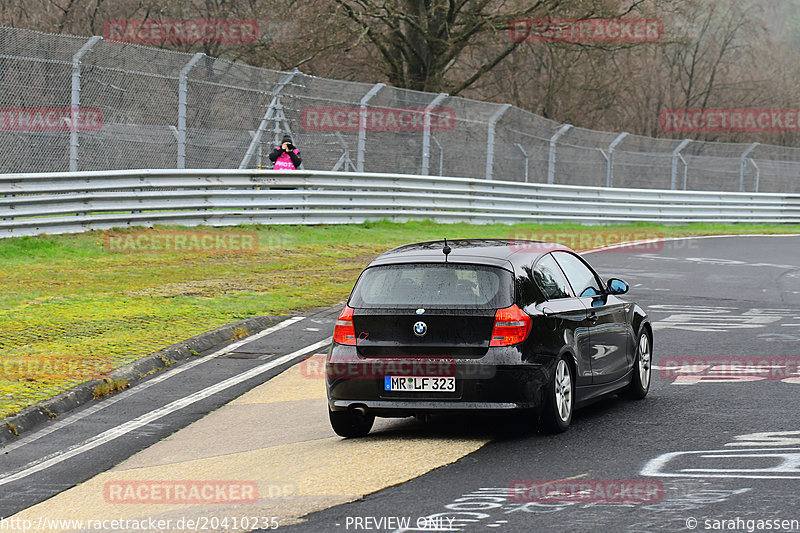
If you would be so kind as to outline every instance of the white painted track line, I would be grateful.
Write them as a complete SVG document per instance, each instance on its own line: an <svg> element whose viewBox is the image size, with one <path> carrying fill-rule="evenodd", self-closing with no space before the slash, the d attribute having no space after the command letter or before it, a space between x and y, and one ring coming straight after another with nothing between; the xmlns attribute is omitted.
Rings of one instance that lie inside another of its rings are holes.
<svg viewBox="0 0 800 533"><path fill-rule="evenodd" d="M62 420L49 424L45 427L10 443L0 447L0 451L7 453L63 428L148 388L194 367L226 354L245 344L264 337L305 319L304 315L289 318L254 335L247 337L228 345L213 353L180 365L173 369L167 369L161 374L138 384L130 389L105 399L101 402L68 416Z"/></svg>
<svg viewBox="0 0 800 533"><path fill-rule="evenodd" d="M4 485L48 468L80 454L93 449L137 429L221 391L264 373L274 368L290 362L323 346L330 344L332 336L266 363L253 368L201 390L174 401L162 407L106 431L81 443L72 446L27 464L16 472L0 475L0 485Z"/></svg>

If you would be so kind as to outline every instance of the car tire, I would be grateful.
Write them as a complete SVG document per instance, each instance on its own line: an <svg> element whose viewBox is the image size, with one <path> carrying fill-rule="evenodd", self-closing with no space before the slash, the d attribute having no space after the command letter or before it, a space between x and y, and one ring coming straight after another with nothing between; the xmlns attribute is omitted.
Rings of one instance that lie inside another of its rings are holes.
<svg viewBox="0 0 800 533"><path fill-rule="evenodd" d="M648 393L651 380L652 368L652 342L651 337L646 329L642 329L639 335L639 339L637 343L636 356L633 367L633 374L630 384L623 389L622 395L628 399L637 400L643 399Z"/></svg>
<svg viewBox="0 0 800 533"><path fill-rule="evenodd" d="M332 428L337 435L347 438L357 438L366 436L370 431L373 425L375 419L375 415L365 414L360 414L357 410L332 411L329 406L328 410L330 423Z"/></svg>
<svg viewBox="0 0 800 533"><path fill-rule="evenodd" d="M546 396L542 416L543 427L551 433L560 433L567 430L571 422L574 409L575 399L574 374L571 366L565 357L560 357L556 363L550 383L545 392Z"/></svg>

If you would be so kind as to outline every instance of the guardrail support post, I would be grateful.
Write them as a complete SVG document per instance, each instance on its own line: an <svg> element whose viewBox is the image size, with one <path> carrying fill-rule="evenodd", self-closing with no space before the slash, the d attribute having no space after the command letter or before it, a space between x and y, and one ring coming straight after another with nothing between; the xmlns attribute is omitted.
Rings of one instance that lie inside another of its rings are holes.
<svg viewBox="0 0 800 533"><path fill-rule="evenodd" d="M77 172L79 140L78 131L76 123L76 115L79 111L80 103L81 84L80 80L81 74L81 60L84 55L91 50L96 43L103 38L100 36L93 36L76 52L72 59L71 94L70 125L70 151L69 168L71 172Z"/></svg>
<svg viewBox="0 0 800 533"><path fill-rule="evenodd" d="M568 124L564 124L559 129L551 138L550 141L548 165L548 173L547 184L553 184L555 180L556 147L557 140L574 126Z"/></svg>
<svg viewBox="0 0 800 533"><path fill-rule="evenodd" d="M299 73L299 69L295 69L276 85L272 92L272 100L254 135L248 148L238 168L242 169L246 168L255 152L263 133L267 128L272 117L277 107L280 103L281 92L288 83Z"/></svg>
<svg viewBox="0 0 800 533"><path fill-rule="evenodd" d="M671 183L671 190L676 190L677 184L677 167L679 159L681 159L681 152L688 144L693 141L690 139L684 139L675 149L672 153L672 160ZM684 167L687 166L684 159ZM687 172L686 168L685 173Z"/></svg>
<svg viewBox="0 0 800 533"><path fill-rule="evenodd" d="M745 186L744 182L748 156L754 150L761 144L756 142L750 145L742 154L740 157L740 181L739 192L745 192Z"/></svg>
<svg viewBox="0 0 800 533"><path fill-rule="evenodd" d="M360 101L359 120L359 127L357 147L357 172L364 172L365 147L366 139L367 115L367 103L379 90L385 86L385 83L377 83L364 95Z"/></svg>
<svg viewBox="0 0 800 533"><path fill-rule="evenodd" d="M187 95L187 78L190 71L205 54L203 53L196 53L186 65L182 69L179 76L178 111L177 140L177 161L176 168L181 169L185 168L186 129Z"/></svg>
<svg viewBox="0 0 800 533"><path fill-rule="evenodd" d="M440 93L425 107L423 119L423 136L422 159L422 164L421 175L429 175L430 147L430 114L432 109L440 102L444 99L449 96L447 93Z"/></svg>
<svg viewBox="0 0 800 533"><path fill-rule="evenodd" d="M529 179L529 156L528 154L519 143L515 143L515 145L523 155L524 165L524 182L527 183Z"/></svg>
<svg viewBox="0 0 800 533"><path fill-rule="evenodd" d="M613 179L613 170L614 152L616 148L629 134L628 132L623 132L609 145L608 150L607 162L606 177L606 187L612 187Z"/></svg>
<svg viewBox="0 0 800 533"><path fill-rule="evenodd" d="M485 180L492 180L494 152L494 144L496 124L502 116L511 106L511 104L504 104L493 114L489 120L488 125L487 147L486 166Z"/></svg>

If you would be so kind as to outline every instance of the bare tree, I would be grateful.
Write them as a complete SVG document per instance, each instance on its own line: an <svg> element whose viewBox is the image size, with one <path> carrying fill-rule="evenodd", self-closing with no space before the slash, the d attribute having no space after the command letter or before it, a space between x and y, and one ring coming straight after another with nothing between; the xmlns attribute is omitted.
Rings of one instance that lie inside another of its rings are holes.
<svg viewBox="0 0 800 533"><path fill-rule="evenodd" d="M645 0L634 0L621 10L608 9L608 5L614 2L565 0L507 1L469 0L335 0L340 16L346 17L353 24L356 44L367 43L377 51L380 59L378 66L390 84L410 89L460 94L518 49L523 41L511 39L508 30L512 20L530 17L556 17L569 15L580 18L622 15Z"/></svg>

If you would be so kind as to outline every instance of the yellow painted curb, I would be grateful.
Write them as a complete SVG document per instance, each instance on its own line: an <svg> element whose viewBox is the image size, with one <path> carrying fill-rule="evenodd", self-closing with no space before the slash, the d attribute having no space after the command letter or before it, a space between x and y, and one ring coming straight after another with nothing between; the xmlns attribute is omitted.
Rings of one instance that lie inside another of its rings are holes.
<svg viewBox="0 0 800 533"><path fill-rule="evenodd" d="M133 529L162 519L163 531L188 531L188 520L195 520L198 531L203 521L214 531L248 531L269 523L283 525L295 523L305 514L359 499L365 495L415 478L477 450L488 441L484 438L452 438L428 435L417 425L406 420L378 419L371 435L362 439L343 439L334 435L328 423L323 379L310 371L314 359L293 367L200 420L90 480L15 515L12 519L29 520L38 525L40 520L82 520L84 524L54 524L40 531ZM253 499L243 499L249 489Z"/></svg>

